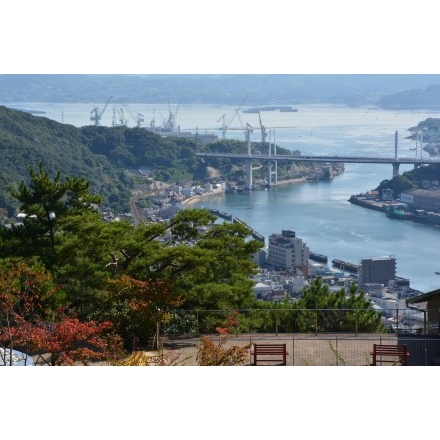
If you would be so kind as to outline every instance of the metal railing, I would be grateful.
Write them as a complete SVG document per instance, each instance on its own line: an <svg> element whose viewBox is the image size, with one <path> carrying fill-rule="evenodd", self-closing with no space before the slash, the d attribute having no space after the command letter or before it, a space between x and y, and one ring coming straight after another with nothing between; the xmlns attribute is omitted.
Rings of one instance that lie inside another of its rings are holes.
<svg viewBox="0 0 440 440"><path fill-rule="evenodd" d="M168 326L162 322L162 345L171 349L183 349L184 355L188 355L190 359L188 365L195 365L195 352L201 336L206 335L214 340L227 337L226 346L251 347L253 343L286 343L288 353L287 366L368 366L372 364L372 352L374 344L407 345L409 354L408 366L440 365L440 338L438 320L439 310L390 309L365 315L363 310L349 309L306 309L302 310L273 308L262 310L251 309L232 311L207 310L199 311L181 311L169 320ZM366 316L375 319L376 331L364 331ZM399 358L394 362L382 362L379 357L378 365L399 365ZM248 365L253 365L250 348ZM223 334L218 330L226 330Z"/></svg>
<svg viewBox="0 0 440 440"><path fill-rule="evenodd" d="M329 333L357 334L364 333L372 334L379 333L385 333L401 335L440 335L439 320L440 310L390 309L384 309L380 311L355 309L289 309L275 308L273 309L247 309L232 311L209 310L195 311L179 311L169 315L167 321L161 323L161 332L168 336L187 334L214 334L219 327L228 328L235 334L251 333L262 334L273 333L277 335L288 333L309 333L315 335Z"/></svg>

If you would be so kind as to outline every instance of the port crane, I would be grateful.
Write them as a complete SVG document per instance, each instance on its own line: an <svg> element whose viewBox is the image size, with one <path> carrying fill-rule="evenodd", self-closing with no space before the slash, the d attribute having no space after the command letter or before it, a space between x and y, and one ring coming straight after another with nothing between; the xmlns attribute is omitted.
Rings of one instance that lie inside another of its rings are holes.
<svg viewBox="0 0 440 440"><path fill-rule="evenodd" d="M259 112L258 111L260 127L261 131L261 137L262 135L261 142L264 143L265 141L267 136L267 132L265 127L262 123L261 117L261 113Z"/></svg>
<svg viewBox="0 0 440 440"><path fill-rule="evenodd" d="M127 120L125 116L122 108L115 105L113 109L113 126L126 126L128 121ZM117 122L119 119L119 123Z"/></svg>
<svg viewBox="0 0 440 440"><path fill-rule="evenodd" d="M180 104L178 104L174 113L171 110L171 106L169 109L169 115L167 120L165 121L162 115L161 116L164 121L162 126L161 131L168 133L174 133L175 129L176 122L178 109Z"/></svg>
<svg viewBox="0 0 440 440"><path fill-rule="evenodd" d="M231 118L227 123L226 120L226 114L222 115L217 121L218 122L223 121L221 129L222 133L222 139L224 140L226 136L226 132L229 128L236 116L238 116L238 118L242 127L243 127L243 122L240 117L239 113L244 104L245 100L246 100L248 95L246 95L241 104L239 108L235 109L234 115Z"/></svg>
<svg viewBox="0 0 440 440"><path fill-rule="evenodd" d="M100 125L100 121L109 103L113 96L111 94L107 101L102 110L98 107L95 107L90 113L90 120L95 122L95 125L98 126Z"/></svg>
<svg viewBox="0 0 440 440"><path fill-rule="evenodd" d="M124 105L125 108L131 117L136 123L137 128L138 127L141 127L141 125L144 121L144 115L138 113L136 117L133 115L126 105Z"/></svg>
<svg viewBox="0 0 440 440"><path fill-rule="evenodd" d="M227 130L242 130L248 133L252 133L252 128L249 123L244 123L241 117L240 112L247 97L247 95L242 102L239 108L235 109L235 112L231 119L226 123L226 114L222 115L217 121L218 122L223 121L222 126L220 129L222 132L222 138L224 141ZM260 129L261 131L261 142L264 143L267 137L267 128L262 123L261 114L259 110L258 112ZM230 126L236 117L239 120L241 128L231 128ZM298 128L293 126L278 126L276 127L270 127L268 128L273 129L294 128Z"/></svg>
<svg viewBox="0 0 440 440"><path fill-rule="evenodd" d="M209 131L213 131L220 130L222 133L221 139L225 140L227 131L245 131L247 141L250 135L254 130L250 124L243 120L240 112L247 97L246 95L239 107L235 109L234 113L231 118L227 121L227 115L223 114L217 121L218 122L222 121L221 127L217 127L203 128L199 127L193 128L179 128L178 132L189 131L195 131L197 135L200 130ZM167 122L162 116L163 121L162 128L158 129L154 127L154 116L151 124L151 130L166 133L174 133L175 124L175 120L177 113L177 108L173 115L173 113L170 108L169 115ZM295 126L283 126L265 127L262 122L261 115L259 111L259 124L261 132L261 142L265 144L267 136L267 129L298 128ZM231 127L231 125L237 118L239 122L240 127Z"/></svg>
<svg viewBox="0 0 440 440"><path fill-rule="evenodd" d="M229 130L236 130L248 132L252 133L254 128L248 123L243 121L239 111L239 109L237 109L233 117L226 128ZM266 142L267 134L267 129L280 129L297 128L297 126L279 126L267 127L263 125L260 112L258 112L259 118L259 123L261 134L261 141L262 143ZM234 120L235 117L237 117L240 123L241 128L239 127L229 127L230 123ZM223 132L222 140L223 138L224 140L226 131L225 126L224 126L219 129ZM223 114L222 118L225 116Z"/></svg>

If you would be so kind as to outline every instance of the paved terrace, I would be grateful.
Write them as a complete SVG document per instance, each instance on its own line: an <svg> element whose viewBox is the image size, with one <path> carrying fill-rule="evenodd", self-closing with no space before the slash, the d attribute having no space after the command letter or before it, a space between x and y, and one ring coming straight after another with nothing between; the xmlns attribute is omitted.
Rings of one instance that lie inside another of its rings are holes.
<svg viewBox="0 0 440 440"><path fill-rule="evenodd" d="M404 335L388 334L320 334L316 336L312 334L241 334L228 336L225 347L236 345L243 347L255 342L266 343L286 343L288 352L287 361L287 366L367 366L371 365L372 359L371 352L374 344L407 344L410 355L408 362L408 366L440 365L440 337L421 337ZM192 337L181 336L160 339L164 349L164 353L171 351L178 353L179 364L186 366L197 366L196 355L200 337L196 336ZM217 335L210 335L211 339L216 342L221 338ZM249 352L249 358L245 365L251 365L251 357ZM272 363L268 362L264 365L277 365L277 362ZM393 363L384 363L383 366L393 366Z"/></svg>

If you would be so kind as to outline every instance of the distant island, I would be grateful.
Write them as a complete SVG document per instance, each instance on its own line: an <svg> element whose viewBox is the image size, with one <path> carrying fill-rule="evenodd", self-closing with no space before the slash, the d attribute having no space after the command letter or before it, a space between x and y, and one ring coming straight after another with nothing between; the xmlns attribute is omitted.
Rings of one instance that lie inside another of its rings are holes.
<svg viewBox="0 0 440 440"><path fill-rule="evenodd" d="M274 106L299 106L303 104L337 104L353 106L373 106L404 109L439 107L440 98L440 75L432 74L259 74L109 74L1 74L0 79L0 104L27 102L77 103L105 102L111 94L121 102L142 103L222 104L238 106L241 102L245 107Z"/></svg>

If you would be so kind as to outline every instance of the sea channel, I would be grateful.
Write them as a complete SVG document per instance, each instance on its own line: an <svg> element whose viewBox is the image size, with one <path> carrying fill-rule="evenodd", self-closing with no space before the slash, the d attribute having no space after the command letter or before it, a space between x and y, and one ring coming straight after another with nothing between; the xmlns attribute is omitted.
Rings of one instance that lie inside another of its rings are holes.
<svg viewBox="0 0 440 440"><path fill-rule="evenodd" d="M270 234L279 233L284 229L293 230L309 247L314 252L326 255L330 263L335 258L358 264L361 259L389 255L396 257L397 275L410 280L410 286L425 293L440 287L440 276L435 273L440 270L440 259L437 252L440 244L440 228L387 218L385 214L351 204L348 200L350 196L376 188L382 180L392 178L392 165L370 164L346 164L344 173L327 182L305 183L203 198L191 206L219 209L239 218L263 235L267 239ZM293 150L300 150L302 154L331 154L348 155L384 144L394 137L396 130L400 140L410 135L408 129L428 118L440 118L440 111L412 111L382 110L372 106L352 107L328 105L294 105L298 112L288 112L270 111L261 113L262 122L280 146ZM179 105L177 113L177 105L159 104L130 104L126 110L128 126L135 126L135 115L143 114L147 127L154 118L156 126L161 124L173 111L180 129L221 134L220 130L222 115L226 121L234 120L226 134L228 138L244 139L244 132L240 130L236 107L213 105ZM11 103L2 105L46 112L41 115L63 123L81 126L93 124L89 117L92 109L103 104L86 104ZM251 140L261 140L258 114L241 113L241 118L254 128ZM102 125L112 126L112 111L109 107L107 116L100 121ZM401 173L413 167L409 165L399 169Z"/></svg>

